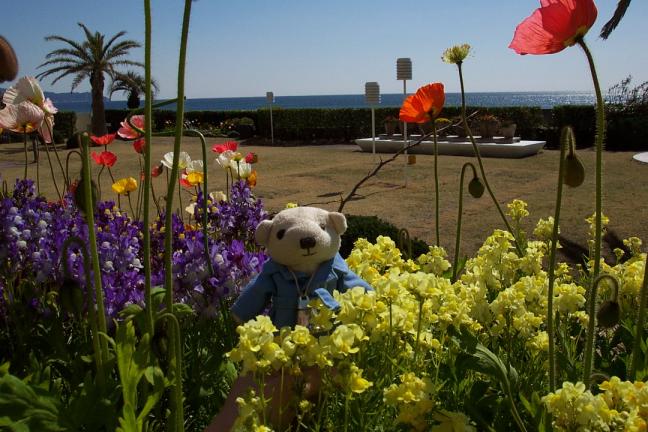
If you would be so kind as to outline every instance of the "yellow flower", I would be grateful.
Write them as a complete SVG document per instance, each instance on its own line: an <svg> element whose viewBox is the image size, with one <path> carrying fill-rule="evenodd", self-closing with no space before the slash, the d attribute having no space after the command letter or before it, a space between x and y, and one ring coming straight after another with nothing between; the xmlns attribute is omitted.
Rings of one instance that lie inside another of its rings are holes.
<svg viewBox="0 0 648 432"><path fill-rule="evenodd" d="M461 64L465 60L469 53L471 48L469 44L462 44L453 46L445 50L441 58L445 63L454 64Z"/></svg>
<svg viewBox="0 0 648 432"><path fill-rule="evenodd" d="M441 423L432 427L431 432L472 432L476 431L476 428L470 424L470 418L463 413L459 412L450 412L445 410L441 410L433 414L433 419Z"/></svg>
<svg viewBox="0 0 648 432"><path fill-rule="evenodd" d="M187 182L192 186L203 183L203 173L196 171L194 171L187 174L186 177Z"/></svg>
<svg viewBox="0 0 648 432"><path fill-rule="evenodd" d="M298 204L292 202L288 202L285 207L287 209L291 208L295 208L298 207Z"/></svg>
<svg viewBox="0 0 648 432"><path fill-rule="evenodd" d="M126 177L128 178L123 178L115 182L112 186L113 191L118 194L123 195L127 195L131 192L135 191L138 185L136 179L132 177Z"/></svg>

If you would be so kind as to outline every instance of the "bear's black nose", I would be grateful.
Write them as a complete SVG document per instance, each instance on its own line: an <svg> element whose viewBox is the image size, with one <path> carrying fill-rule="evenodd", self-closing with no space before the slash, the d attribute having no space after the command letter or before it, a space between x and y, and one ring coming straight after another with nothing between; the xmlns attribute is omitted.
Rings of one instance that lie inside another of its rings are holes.
<svg viewBox="0 0 648 432"><path fill-rule="evenodd" d="M309 249L315 247L316 243L316 240L312 237L305 237L301 239L300 240L300 247L303 249Z"/></svg>

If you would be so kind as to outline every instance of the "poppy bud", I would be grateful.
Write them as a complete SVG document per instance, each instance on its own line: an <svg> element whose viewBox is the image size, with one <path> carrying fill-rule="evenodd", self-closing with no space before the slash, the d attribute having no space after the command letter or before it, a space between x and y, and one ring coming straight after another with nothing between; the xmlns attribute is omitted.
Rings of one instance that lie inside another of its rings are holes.
<svg viewBox="0 0 648 432"><path fill-rule="evenodd" d="M483 195L484 191L485 188L483 184L480 180L479 177L475 176L470 182L468 186L469 193L475 198L479 198Z"/></svg>
<svg viewBox="0 0 648 432"><path fill-rule="evenodd" d="M74 201L77 206L81 212L85 213L86 208L85 197L85 192L83 183L83 179L78 180L76 189L74 192ZM91 179L91 195L92 201L91 208L95 209L98 195L98 189L96 183Z"/></svg>
<svg viewBox="0 0 648 432"><path fill-rule="evenodd" d="M575 153L570 152L565 158L565 162L563 183L571 187L577 187L581 185L584 181L585 175L585 171L584 167L582 163L578 158Z"/></svg>
<svg viewBox="0 0 648 432"><path fill-rule="evenodd" d="M158 177L164 170L164 165L162 164L160 164L152 168L151 175L154 178Z"/></svg>
<svg viewBox="0 0 648 432"><path fill-rule="evenodd" d="M65 311L78 317L81 316L83 305L83 292L80 285L77 280L69 277L65 277L59 290L59 300L62 307Z"/></svg>
<svg viewBox="0 0 648 432"><path fill-rule="evenodd" d="M607 328L611 328L619 323L620 315L620 307L618 302L611 300L606 300L601 304L597 313L597 320L599 327Z"/></svg>
<svg viewBox="0 0 648 432"><path fill-rule="evenodd" d="M18 63L16 55L12 47L4 37L0 36L0 83L6 81L12 81L16 78L18 71Z"/></svg>

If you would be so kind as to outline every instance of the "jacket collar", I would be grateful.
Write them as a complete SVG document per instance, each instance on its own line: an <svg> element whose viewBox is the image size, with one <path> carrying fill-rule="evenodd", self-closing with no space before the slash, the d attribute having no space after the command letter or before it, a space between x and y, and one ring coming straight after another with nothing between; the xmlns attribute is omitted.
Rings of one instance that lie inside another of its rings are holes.
<svg viewBox="0 0 648 432"><path fill-rule="evenodd" d="M335 253L337 254L331 259L320 264L313 279L313 282L317 283L338 278L336 272L344 272L348 271L348 267L346 263L339 253ZM278 273L286 280L293 281L293 275L289 269L284 265L278 263L271 258L264 264L264 271L273 274ZM311 276L302 272L293 272L297 278L308 278Z"/></svg>

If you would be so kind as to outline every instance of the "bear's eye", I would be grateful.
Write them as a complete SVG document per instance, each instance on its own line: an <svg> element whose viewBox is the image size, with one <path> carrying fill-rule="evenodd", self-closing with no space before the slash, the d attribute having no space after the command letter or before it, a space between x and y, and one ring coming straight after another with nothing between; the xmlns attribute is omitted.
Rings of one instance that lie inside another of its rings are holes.
<svg viewBox="0 0 648 432"><path fill-rule="evenodd" d="M285 229L280 229L276 234L277 239L281 240L284 237L285 233Z"/></svg>
<svg viewBox="0 0 648 432"><path fill-rule="evenodd" d="M326 229L326 225L322 223L321 222L320 227L321 229L325 231Z"/></svg>

